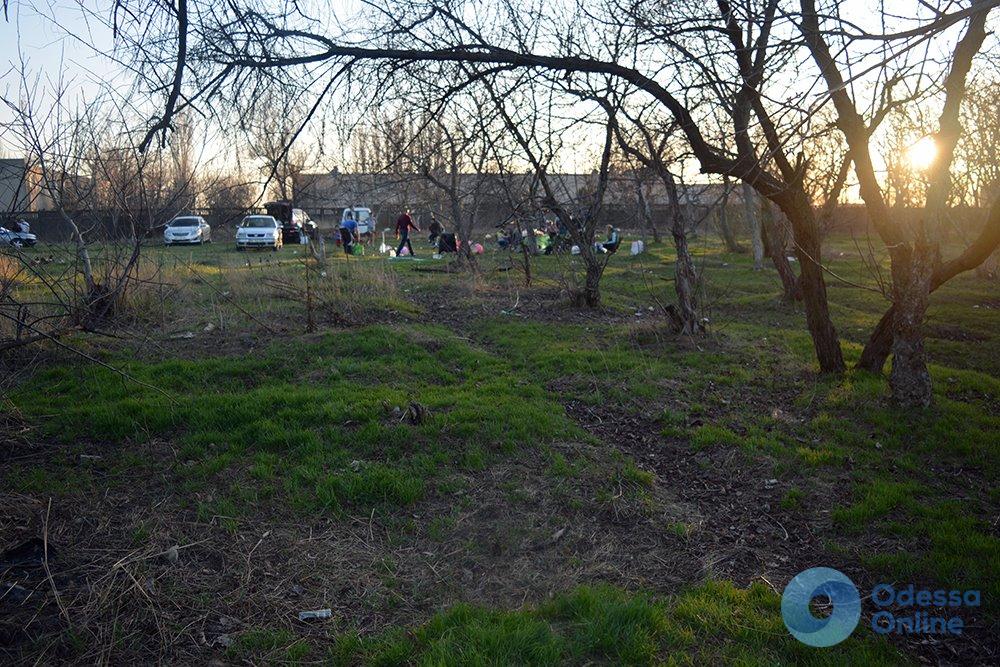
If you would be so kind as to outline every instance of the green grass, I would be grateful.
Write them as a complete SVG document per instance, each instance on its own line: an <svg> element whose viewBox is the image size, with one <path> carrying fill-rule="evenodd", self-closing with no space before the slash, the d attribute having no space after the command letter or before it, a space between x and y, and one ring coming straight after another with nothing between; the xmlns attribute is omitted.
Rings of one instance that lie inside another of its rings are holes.
<svg viewBox="0 0 1000 667"><path fill-rule="evenodd" d="M308 643L302 640L296 640L293 634L288 629L277 629L257 628L242 633L237 638L228 648L226 652L228 657L240 660L258 659L271 663L299 664L308 656L310 649Z"/></svg>
<svg viewBox="0 0 1000 667"><path fill-rule="evenodd" d="M991 524L1000 503L1000 334L995 307L995 286L965 274L933 294L926 324L937 404L925 413L901 412L889 402L885 378L855 371L838 378L819 377L801 308L782 304L773 271L752 271L748 257L722 253L714 242L698 238L693 246L705 271L704 303L711 333L694 341L669 336L648 307L671 299L671 248L655 244L646 256L613 256L602 287L607 312L553 322L550 309L536 316L510 307L520 278L514 272L496 273L486 258L480 291L466 277L418 272L416 264L335 258L327 268L339 294L329 307L367 315L392 313L389 324L354 326L305 337L305 308L261 290L240 293L245 312L280 324L286 335L254 334L238 349L195 348L188 354L132 353L100 339L77 337L69 340L140 382L74 359L42 367L8 391L9 404L59 453L44 463L17 459L0 477L10 490L34 496L99 497L108 486L131 484L139 474L178 479L177 498L201 523L213 522L232 534L251 527L259 509L333 518L380 509L394 521L413 523L417 506L437 495L451 497L488 476L496 464L531 464L568 508L605 504L622 489L654 513L656 493L673 485L573 422L564 408L569 401L651 425L665 451L700 457L719 449L782 483L781 510L805 517L831 512L830 550L863 566L871 579L983 590L984 610L994 619L1000 612L1000 543ZM900 659L883 643L856 638L826 653L799 645L782 627L775 594L759 586L744 590L713 581L664 600L599 586L559 593L552 601L514 610L456 606L417 626L368 635L344 634L331 653L289 631L259 628L240 637L228 651L231 659L255 662L331 661L382 664L720 663L781 664L893 663ZM273 275L293 280L303 269L300 255L241 255L219 247L155 252L175 270L228 290ZM854 359L887 304L878 294L830 280L831 309L849 361ZM182 303L148 317L169 332L196 330L224 310L233 336L254 322L193 280L184 284L186 303L213 303L191 315ZM438 292L468 308L469 317L454 329L434 324L434 314L409 298ZM866 281L851 240L839 239L827 251L831 272ZM535 287L557 291L567 263L545 256L536 262ZM532 508L531 490L516 475L499 485L514 511ZM450 538L457 513L428 519L425 532L435 543ZM429 408L425 422L412 425L403 414L411 400ZM692 522L673 521L666 528L676 539L695 539ZM376 276L378 292L352 294L342 286Z"/></svg>
<svg viewBox="0 0 1000 667"><path fill-rule="evenodd" d="M464 469L481 469L488 460L549 442L581 437L581 433L543 390L514 376L500 359L436 327L368 327L343 336L322 336L317 342L273 344L246 358L228 357L143 363L110 358L133 379L161 388L165 395L100 367L58 367L43 372L12 394L27 418L37 418L45 436L67 444L87 440L111 451L113 447L139 448L159 438L171 437L180 445L176 468L195 490L237 476L244 491L248 480L260 496L276 496L305 513L412 504L426 495L430 481ZM18 469L13 476L15 488L40 491L45 477L32 469ZM423 424L411 424L403 417L410 401L418 401L430 410ZM86 478L79 477L74 488L86 485Z"/></svg>
<svg viewBox="0 0 1000 667"><path fill-rule="evenodd" d="M725 582L708 582L671 598L661 600L607 586L580 587L539 606L506 612L459 604L417 627L362 637L353 632L339 637L328 658L332 664L498 665L605 664L645 665L654 664L744 664L748 665L807 664L905 664L906 660L887 645L857 631L854 637L830 650L814 650L796 641L785 630L779 615L779 597L760 584L741 590Z"/></svg>

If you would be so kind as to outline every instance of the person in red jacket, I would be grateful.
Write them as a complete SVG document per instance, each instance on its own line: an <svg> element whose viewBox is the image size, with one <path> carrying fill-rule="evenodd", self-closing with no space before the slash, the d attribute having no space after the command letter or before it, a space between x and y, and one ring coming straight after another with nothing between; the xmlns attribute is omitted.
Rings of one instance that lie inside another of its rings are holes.
<svg viewBox="0 0 1000 667"><path fill-rule="evenodd" d="M401 240L396 251L396 256L399 256L404 246L407 247L411 256L415 256L412 245L409 239L409 234L410 230L421 231L419 227L415 224L408 209L396 220L396 237Z"/></svg>

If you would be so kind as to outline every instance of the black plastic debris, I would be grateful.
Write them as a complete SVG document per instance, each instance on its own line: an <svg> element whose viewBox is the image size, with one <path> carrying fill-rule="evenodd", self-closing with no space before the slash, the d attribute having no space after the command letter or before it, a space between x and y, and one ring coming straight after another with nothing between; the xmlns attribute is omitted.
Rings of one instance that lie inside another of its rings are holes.
<svg viewBox="0 0 1000 667"><path fill-rule="evenodd" d="M42 567L45 560L45 543L42 538L34 537L3 552L0 556L0 570L15 568L27 568ZM48 555L49 559L53 558L54 551L52 545L48 545Z"/></svg>

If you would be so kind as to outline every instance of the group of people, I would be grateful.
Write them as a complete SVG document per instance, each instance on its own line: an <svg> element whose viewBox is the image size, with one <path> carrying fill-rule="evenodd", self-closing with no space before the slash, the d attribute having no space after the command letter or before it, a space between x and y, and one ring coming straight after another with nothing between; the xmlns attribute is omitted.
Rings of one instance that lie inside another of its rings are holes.
<svg viewBox="0 0 1000 667"><path fill-rule="evenodd" d="M534 250L540 250L546 255L561 252L570 246L571 235L567 226L561 219L549 219L544 222L543 232L537 232L532 228L522 231L519 239L513 224L506 225L498 237L498 243L501 248L512 248L530 238ZM396 220L394 229L396 238L399 242L395 252L396 257L402 256L405 249L409 256L416 256L410 237L411 232L422 232L421 228L415 222L408 208ZM354 246L361 242L358 223L349 212L340 225L340 240L347 255L354 254ZM615 253L620 243L620 231L612 225L607 225L607 238L602 242L594 242L595 250L604 253ZM445 229L433 213L428 228L428 243L433 247L440 249L444 240ZM544 238L545 244L538 244L536 233Z"/></svg>
<svg viewBox="0 0 1000 667"><path fill-rule="evenodd" d="M541 230L537 231L530 226L522 230L519 238L515 225L511 223L504 226L498 236L498 244L501 249L516 248L521 243L525 243L531 252L539 251L546 255L563 252L572 249L572 239L569 229L562 219L546 219ZM615 253L620 243L620 232L618 228L612 225L607 225L607 235L604 241L594 243L595 251L602 253Z"/></svg>
<svg viewBox="0 0 1000 667"><path fill-rule="evenodd" d="M410 237L411 231L422 232L414 220L408 208L397 219L395 223L395 235L399 243L396 249L396 256L401 256L405 247L410 256L416 256ZM339 228L340 239L346 255L354 255L354 245L361 243L358 222L351 213L347 213ZM433 246L437 246L445 231L443 226L437 219L435 215L431 213L431 220L428 226L429 237L428 242Z"/></svg>

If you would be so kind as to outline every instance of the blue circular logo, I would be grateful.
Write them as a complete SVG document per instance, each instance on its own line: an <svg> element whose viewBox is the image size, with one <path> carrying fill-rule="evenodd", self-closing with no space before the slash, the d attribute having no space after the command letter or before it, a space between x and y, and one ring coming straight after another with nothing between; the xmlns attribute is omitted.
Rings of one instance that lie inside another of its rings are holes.
<svg viewBox="0 0 1000 667"><path fill-rule="evenodd" d="M846 575L832 568L820 567L805 570L793 578L784 589L781 601L781 611L785 625L794 637L805 644L816 647L828 647L838 644L851 634L859 622L861 610L861 603L857 588ZM810 603L817 597L827 597L832 608L830 615L819 619L810 612Z"/></svg>

